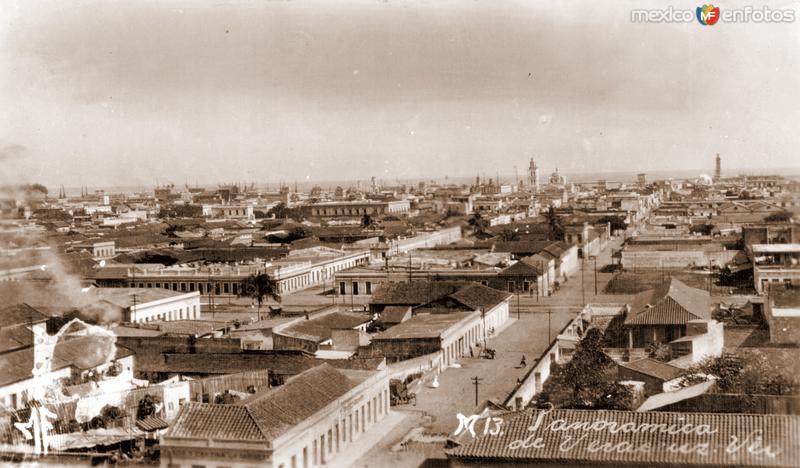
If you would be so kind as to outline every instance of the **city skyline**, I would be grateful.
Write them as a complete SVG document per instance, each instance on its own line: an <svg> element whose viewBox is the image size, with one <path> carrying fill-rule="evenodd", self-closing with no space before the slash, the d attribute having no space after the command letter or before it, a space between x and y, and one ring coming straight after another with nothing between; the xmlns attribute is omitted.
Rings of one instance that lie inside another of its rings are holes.
<svg viewBox="0 0 800 468"><path fill-rule="evenodd" d="M510 172L530 157L566 173L584 172L653 171L712 168L713 153L722 153L726 167L746 169L794 167L800 113L790 98L795 83L785 77L800 76L798 31L793 24L635 24L630 21L630 5L599 5L579 1L562 10L547 4L353 2L335 7L319 2L120 4L110 6L87 1L65 5L29 1L3 10L0 89L6 112L0 113L0 152L4 165L1 182L40 182L50 185L151 185L159 174L171 172L177 180L271 180L365 180L373 176L391 180L434 176L471 177L476 173ZM656 2L644 2L636 7L661 6Z"/></svg>

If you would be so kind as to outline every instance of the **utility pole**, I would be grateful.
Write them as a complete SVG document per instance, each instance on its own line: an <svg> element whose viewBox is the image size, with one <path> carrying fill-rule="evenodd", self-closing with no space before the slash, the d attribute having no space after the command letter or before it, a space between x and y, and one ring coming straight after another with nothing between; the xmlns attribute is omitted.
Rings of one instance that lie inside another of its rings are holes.
<svg viewBox="0 0 800 468"><path fill-rule="evenodd" d="M548 308L548 346L551 341L551 317L552 309L550 308Z"/></svg>
<svg viewBox="0 0 800 468"><path fill-rule="evenodd" d="M521 318L520 313L520 288L518 284L515 284L515 287L517 299L517 310L518 320L522 319ZM519 279L519 275L517 278Z"/></svg>
<svg viewBox="0 0 800 468"><path fill-rule="evenodd" d="M598 294L598 290L597 263L597 256L594 256L593 261L594 259L594 274L595 292L595 296L599 295Z"/></svg>
<svg viewBox="0 0 800 468"><path fill-rule="evenodd" d="M471 380L475 387L475 406L477 407L479 403L478 388L483 379L478 377L479 376L474 376Z"/></svg>
<svg viewBox="0 0 800 468"><path fill-rule="evenodd" d="M582 297L582 305L586 305L585 296L585 253L582 259L581 273Z"/></svg>

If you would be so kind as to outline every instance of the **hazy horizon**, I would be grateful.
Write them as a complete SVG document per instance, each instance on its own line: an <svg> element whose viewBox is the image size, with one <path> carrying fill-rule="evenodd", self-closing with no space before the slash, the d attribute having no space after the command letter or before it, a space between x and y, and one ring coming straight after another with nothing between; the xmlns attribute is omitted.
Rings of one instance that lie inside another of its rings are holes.
<svg viewBox="0 0 800 468"><path fill-rule="evenodd" d="M48 186L154 186L155 182L280 181L314 184L332 180L413 179L502 175L525 174L528 158L536 157L544 177L557 168L565 174L676 171L713 172L714 153L723 155L723 169L766 171L797 167L800 117L796 89L800 75L800 28L795 24L637 24L630 21L631 8L665 8L661 1L599 3L586 0L562 2L404 2L363 0L333 3L316 0L251 2L235 1L104 2L84 0L75 2L8 2L0 11L0 104L0 182L40 182ZM797 8L797 2L775 1L770 8ZM678 1L673 7L695 9L696 2ZM725 8L745 6L742 1L726 3Z"/></svg>

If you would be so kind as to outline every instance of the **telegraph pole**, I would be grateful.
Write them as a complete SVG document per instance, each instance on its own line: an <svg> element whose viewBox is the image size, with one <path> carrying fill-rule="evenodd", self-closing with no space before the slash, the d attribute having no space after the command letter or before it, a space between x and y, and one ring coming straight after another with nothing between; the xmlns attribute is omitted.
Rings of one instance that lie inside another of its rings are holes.
<svg viewBox="0 0 800 468"><path fill-rule="evenodd" d="M584 255L582 258L581 274L582 294L582 304L584 305L586 304L585 297L585 253L584 251Z"/></svg>
<svg viewBox="0 0 800 468"><path fill-rule="evenodd" d="M478 392L478 388L483 379L478 377L479 376L474 376L471 380L475 387L475 406L477 407L479 403L479 399L478 401L479 396Z"/></svg>
<svg viewBox="0 0 800 468"><path fill-rule="evenodd" d="M517 311L518 319L519 321L521 317L520 314L520 288L519 284L515 284L515 287L517 299Z"/></svg>
<svg viewBox="0 0 800 468"><path fill-rule="evenodd" d="M597 256L594 256L593 261L594 259L594 274L595 292L595 296L599 295L598 294L598 290L597 263Z"/></svg>

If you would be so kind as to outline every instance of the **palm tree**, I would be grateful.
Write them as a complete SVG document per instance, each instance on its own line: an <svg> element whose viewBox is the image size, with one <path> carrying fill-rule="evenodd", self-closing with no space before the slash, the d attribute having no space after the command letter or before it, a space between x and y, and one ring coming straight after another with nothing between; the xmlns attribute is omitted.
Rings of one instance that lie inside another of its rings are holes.
<svg viewBox="0 0 800 468"><path fill-rule="evenodd" d="M280 303L281 297L278 291L278 284L268 275L264 273L257 273L244 278L241 283L239 290L239 296L252 298L257 301L258 307L258 319L261 320L260 309L266 298L271 298Z"/></svg>

